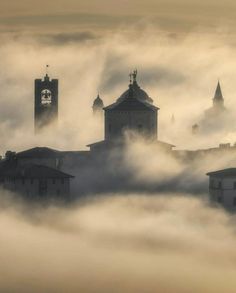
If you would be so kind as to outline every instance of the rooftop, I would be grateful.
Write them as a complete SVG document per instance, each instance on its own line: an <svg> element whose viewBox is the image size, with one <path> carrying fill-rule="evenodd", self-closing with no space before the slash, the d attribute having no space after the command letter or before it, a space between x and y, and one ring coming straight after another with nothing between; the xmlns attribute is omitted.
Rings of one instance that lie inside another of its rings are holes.
<svg viewBox="0 0 236 293"><path fill-rule="evenodd" d="M212 172L207 173L207 176L220 177L222 178L227 177L236 177L236 168L227 168L229 169L225 169Z"/></svg>
<svg viewBox="0 0 236 293"><path fill-rule="evenodd" d="M36 179L61 178L73 178L73 176L60 171L56 169L45 166L33 164L28 164L30 165L20 166L6 165L0 169L0 177L25 178Z"/></svg>
<svg viewBox="0 0 236 293"><path fill-rule="evenodd" d="M18 158L57 158L62 156L62 152L60 152L60 151L45 147L36 147L31 149L17 153L16 156Z"/></svg>
<svg viewBox="0 0 236 293"><path fill-rule="evenodd" d="M133 97L128 97L113 104L109 106L104 108L104 110L123 111L129 110L138 111L151 111L160 109L148 103L142 101L132 96Z"/></svg>
<svg viewBox="0 0 236 293"><path fill-rule="evenodd" d="M130 78L131 76L129 88L116 100L116 102L109 106L104 108L104 110L127 111L125 110L144 111L159 110L159 108L158 108L153 105L153 101L143 89L138 85L137 80L137 70L130 74Z"/></svg>

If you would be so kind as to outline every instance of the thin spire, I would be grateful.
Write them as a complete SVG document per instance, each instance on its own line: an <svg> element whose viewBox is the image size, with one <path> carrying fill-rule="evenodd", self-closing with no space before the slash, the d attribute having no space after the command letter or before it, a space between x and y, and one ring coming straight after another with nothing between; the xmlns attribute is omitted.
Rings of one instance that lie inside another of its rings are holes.
<svg viewBox="0 0 236 293"><path fill-rule="evenodd" d="M218 79L218 82L217 87L215 93L214 100L223 100L224 99L222 93L220 82Z"/></svg>
<svg viewBox="0 0 236 293"><path fill-rule="evenodd" d="M46 68L46 73L48 76L48 72L49 66L47 63Z"/></svg>
<svg viewBox="0 0 236 293"><path fill-rule="evenodd" d="M98 91L97 98L97 99L101 100L99 92Z"/></svg>
<svg viewBox="0 0 236 293"><path fill-rule="evenodd" d="M49 69L49 65L46 65L46 69L45 72L46 70L45 81L49 81L49 73L48 75L49 70L47 69Z"/></svg>

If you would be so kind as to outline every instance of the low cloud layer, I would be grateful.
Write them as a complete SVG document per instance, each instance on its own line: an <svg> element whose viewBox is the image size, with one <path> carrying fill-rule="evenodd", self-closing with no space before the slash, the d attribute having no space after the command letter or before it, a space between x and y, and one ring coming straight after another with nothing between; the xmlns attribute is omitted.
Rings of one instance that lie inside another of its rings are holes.
<svg viewBox="0 0 236 293"><path fill-rule="evenodd" d="M43 210L31 207L22 208L20 204L16 207L10 203L5 202L0 214L1 244L0 291L5 292L94 292L190 292L234 292L235 258L235 218L207 205L207 202L179 195L157 194L152 197L141 195L126 195L120 194L82 202L72 208L48 208Z"/></svg>

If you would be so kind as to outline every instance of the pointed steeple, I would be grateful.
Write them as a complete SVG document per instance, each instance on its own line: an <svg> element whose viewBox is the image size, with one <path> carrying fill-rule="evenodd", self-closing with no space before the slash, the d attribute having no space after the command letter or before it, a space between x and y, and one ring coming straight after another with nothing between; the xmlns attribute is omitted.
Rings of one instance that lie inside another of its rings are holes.
<svg viewBox="0 0 236 293"><path fill-rule="evenodd" d="M224 99L222 93L220 82L218 81L217 87L215 93L214 99L219 100L223 100Z"/></svg>
<svg viewBox="0 0 236 293"><path fill-rule="evenodd" d="M224 106L224 100L221 88L220 81L218 81L217 87L215 93L213 101L213 105L216 106Z"/></svg>

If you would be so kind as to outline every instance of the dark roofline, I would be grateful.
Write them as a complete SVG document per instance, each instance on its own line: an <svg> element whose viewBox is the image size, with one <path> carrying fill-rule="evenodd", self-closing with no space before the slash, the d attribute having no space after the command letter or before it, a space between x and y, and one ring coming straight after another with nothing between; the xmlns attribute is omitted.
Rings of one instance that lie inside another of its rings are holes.
<svg viewBox="0 0 236 293"><path fill-rule="evenodd" d="M209 176L224 177L231 177L236 176L236 168L228 168L226 169L219 170L217 171L209 172L205 175Z"/></svg>
<svg viewBox="0 0 236 293"><path fill-rule="evenodd" d="M75 178L72 175L65 173L61 171L47 166L34 164L27 164L29 165L19 166L5 166L7 167L1 169L0 173L0 177L4 177L4 178L8 177L17 178L24 178L24 179L28 178L32 179L43 178L51 179L58 178L60 179L65 178Z"/></svg>
<svg viewBox="0 0 236 293"><path fill-rule="evenodd" d="M101 141L87 145L87 147L90 147L98 145L115 145L115 146L119 144L119 143L121 144L124 142L121 140L114 141L110 140L103 140ZM154 141L158 144L162 145L166 145L172 147L176 147L175 145L165 142L158 140Z"/></svg>
<svg viewBox="0 0 236 293"><path fill-rule="evenodd" d="M164 144L162 145L167 145L173 147L177 147L175 145L165 142L158 140L157 139L157 143Z"/></svg>
<svg viewBox="0 0 236 293"><path fill-rule="evenodd" d="M88 147L92 147L92 146L105 144L106 142L107 141L104 140L94 143L86 145Z"/></svg>
<svg viewBox="0 0 236 293"><path fill-rule="evenodd" d="M99 146L100 145L112 146L116 146L124 144L125 143L121 140L117 139L118 140L104 140L97 142L87 145L87 147Z"/></svg>
<svg viewBox="0 0 236 293"><path fill-rule="evenodd" d="M46 147L35 147L24 151L18 152L16 155L17 158L40 158L42 157L47 158L51 158L52 156L57 158L62 156L63 152L53 149Z"/></svg>
<svg viewBox="0 0 236 293"><path fill-rule="evenodd" d="M135 97L127 97L127 98L116 102L110 105L103 108L104 111L115 110L117 109L115 108L124 102L128 99L134 99L138 102L150 109L152 110L156 110L158 111L161 109L153 105L143 101ZM141 111L139 110L133 110L134 111ZM132 108L131 110L132 112Z"/></svg>

